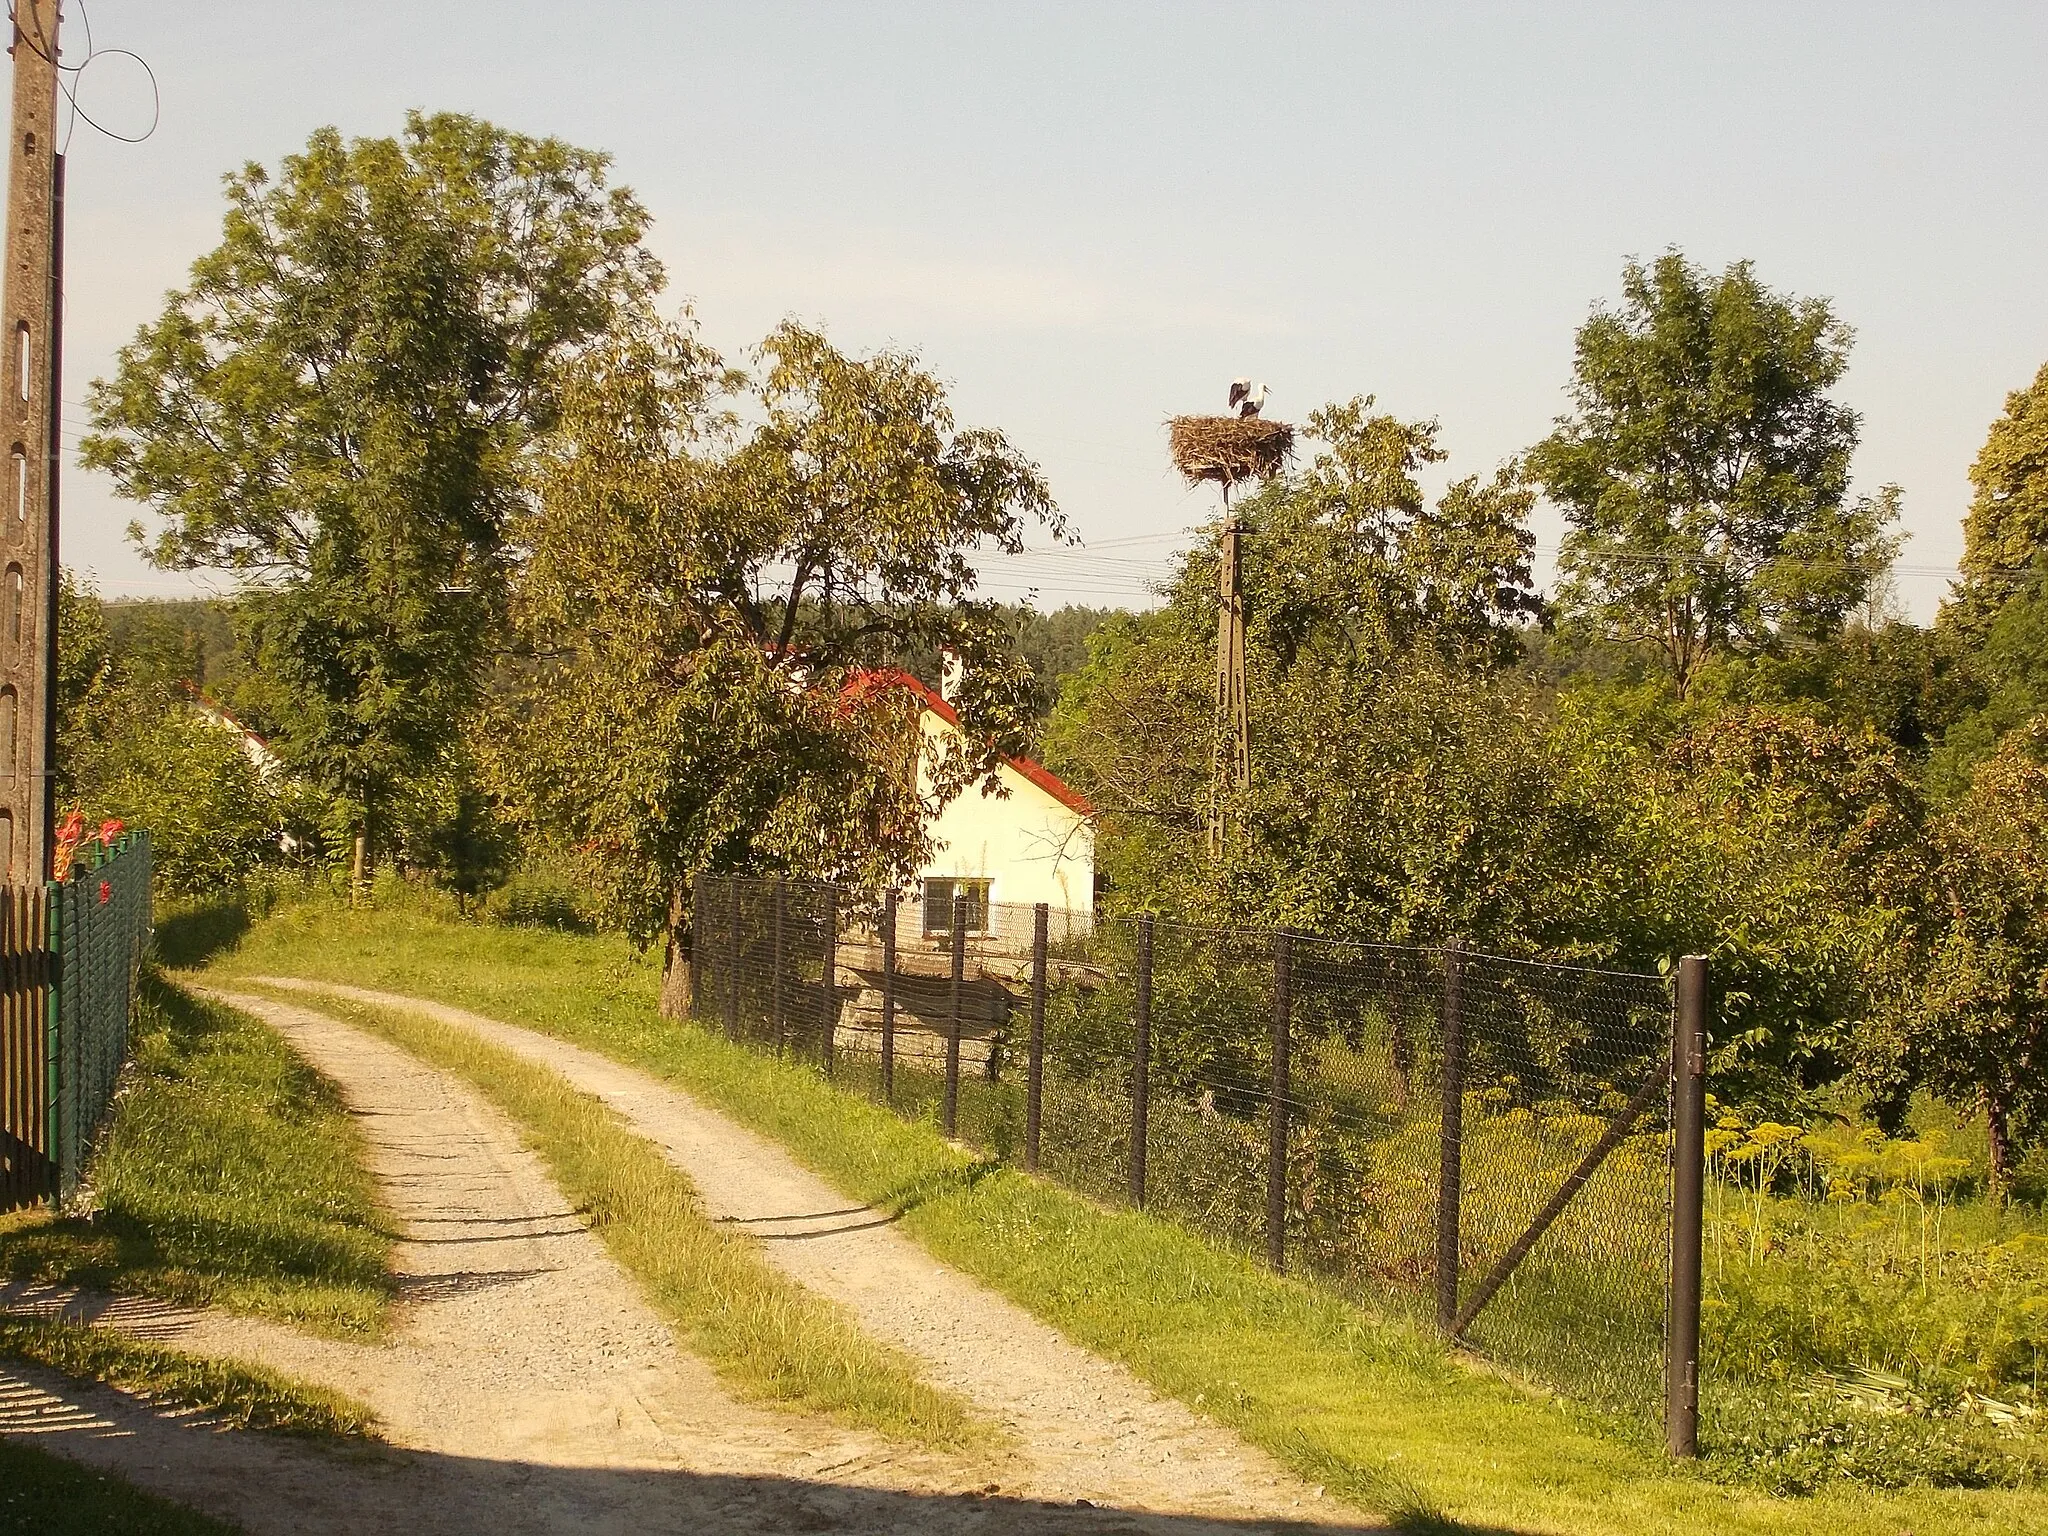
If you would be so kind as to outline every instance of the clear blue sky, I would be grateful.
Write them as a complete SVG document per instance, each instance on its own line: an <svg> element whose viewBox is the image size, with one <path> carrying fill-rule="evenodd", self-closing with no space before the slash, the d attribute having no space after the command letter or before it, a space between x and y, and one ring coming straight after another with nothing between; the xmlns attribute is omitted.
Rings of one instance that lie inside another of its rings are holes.
<svg viewBox="0 0 2048 1536"><path fill-rule="evenodd" d="M1324 400L1370 392L1395 413L1440 419L1453 473L1485 472L1541 435L1562 406L1573 331L1596 299L1615 294L1623 259L1675 246L1711 266L1750 256L1771 285L1831 297L1859 335L1842 395L1865 415L1858 485L1903 484L1909 532L1901 597L1926 618L1958 553L1968 465L2005 396L2048 358L2048 4L1640 5L636 4L95 0L97 42L147 55L162 86L162 125L145 145L111 144L78 127L70 160L67 395L73 401L218 232L220 173L251 157L273 164L324 123L355 136L395 132L407 107L460 110L605 150L656 217L653 244L717 345L737 354L786 313L824 324L843 346L912 348L953 385L962 420L1001 427L1045 466L1059 501L1095 549L1006 571L1004 593L1034 584L1042 601L1141 601L1137 583L1212 506L1167 472L1162 419L1215 406L1238 373L1270 383L1268 413L1293 419ZM148 570L121 534L134 510L77 471L66 482L65 555L110 594L174 593L189 579ZM146 122L147 87L124 59L90 68L80 100L111 127Z"/></svg>

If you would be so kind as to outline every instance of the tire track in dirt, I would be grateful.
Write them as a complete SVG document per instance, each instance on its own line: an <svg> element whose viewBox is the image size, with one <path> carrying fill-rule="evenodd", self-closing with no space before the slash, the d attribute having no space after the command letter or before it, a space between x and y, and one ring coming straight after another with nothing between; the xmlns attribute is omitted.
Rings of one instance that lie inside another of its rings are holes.
<svg viewBox="0 0 2048 1536"><path fill-rule="evenodd" d="M209 994L264 1019L337 1084L363 1132L368 1162L402 1236L394 1258L402 1298L388 1344L343 1344L209 1311L68 1298L72 1311L198 1352L230 1356L317 1381L366 1402L380 1414L389 1444L323 1443L218 1428L199 1415L165 1412L116 1389L81 1385L36 1368L0 1362L0 1429L258 1533L359 1533L428 1530L459 1536L512 1536L548 1532L962 1532L1151 1531L1166 1536L1207 1536L1248 1526L976 1496L990 1470L896 1447L868 1434L736 1402L701 1362L689 1357L565 1201L509 1121L456 1081L380 1040L311 1009L214 991ZM15 1297L46 1311L52 1298Z"/></svg>
<svg viewBox="0 0 2048 1536"><path fill-rule="evenodd" d="M1348 1518L1270 1457L1176 1401L1160 1397L1126 1368L1075 1345L1013 1303L938 1261L892 1226L886 1213L858 1207L774 1144L660 1079L564 1041L447 1005L382 991L262 976L257 984L412 1011L473 1032L557 1073L615 1109L695 1182L709 1213L758 1237L765 1256L794 1278L847 1307L867 1329L918 1357L935 1383L961 1394L1014 1432L1030 1465L1022 1490L1039 1498L1226 1517L1289 1521Z"/></svg>

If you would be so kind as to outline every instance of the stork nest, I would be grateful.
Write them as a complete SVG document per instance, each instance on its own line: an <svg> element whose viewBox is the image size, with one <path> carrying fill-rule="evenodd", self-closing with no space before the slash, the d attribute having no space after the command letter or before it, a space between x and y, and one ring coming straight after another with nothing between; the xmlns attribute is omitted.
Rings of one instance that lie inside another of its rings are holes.
<svg viewBox="0 0 2048 1536"><path fill-rule="evenodd" d="M1287 423L1255 417L1219 416L1178 416L1170 419L1170 452L1176 467L1191 484L1210 481L1232 484L1269 477L1281 469L1292 454L1295 430Z"/></svg>

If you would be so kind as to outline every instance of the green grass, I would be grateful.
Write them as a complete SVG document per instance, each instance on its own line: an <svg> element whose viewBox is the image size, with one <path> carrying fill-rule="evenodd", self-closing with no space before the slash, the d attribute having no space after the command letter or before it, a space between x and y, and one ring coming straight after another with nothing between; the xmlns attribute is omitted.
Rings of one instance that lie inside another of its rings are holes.
<svg viewBox="0 0 2048 1536"><path fill-rule="evenodd" d="M88 1217L33 1210L0 1217L0 1275L72 1284L273 1317L338 1336L369 1337L380 1332L390 1297L388 1235L353 1125L331 1085L296 1056L276 1034L244 1016L191 996L154 974L145 973L134 1031L132 1063L105 1137L87 1172L93 1207Z"/></svg>
<svg viewBox="0 0 2048 1536"><path fill-rule="evenodd" d="M0 1315L0 1355L41 1365L75 1379L110 1384L160 1407L196 1410L221 1427L358 1438L372 1434L376 1416L367 1407L343 1395L261 1368L193 1355L127 1337L113 1330L18 1316Z"/></svg>
<svg viewBox="0 0 2048 1536"><path fill-rule="evenodd" d="M695 1351L743 1395L878 1431L898 1441L940 1448L990 1443L995 1435L963 1401L924 1382L910 1357L864 1336L837 1307L811 1293L765 1262L746 1239L723 1233L705 1217L689 1180L670 1166L656 1145L628 1130L615 1112L554 1074L463 1031L420 1016L335 1000L322 1006L471 1083L513 1119L593 1229Z"/></svg>
<svg viewBox="0 0 2048 1536"><path fill-rule="evenodd" d="M139 1490L121 1480L80 1466L8 1438L0 1437L0 1536L228 1536L237 1529Z"/></svg>
<svg viewBox="0 0 2048 1536"><path fill-rule="evenodd" d="M1327 1292L1269 1275L1248 1260L1152 1216L1104 1209L1047 1184L963 1155L932 1132L821 1082L811 1069L754 1056L702 1030L666 1024L655 1015L655 970L615 940L455 924L424 908L350 912L325 903L287 907L256 926L224 963L229 970L306 976L427 996L550 1032L673 1080L779 1140L852 1197L902 1209L902 1227L941 1258L1008 1295L1077 1341L1127 1363L1160 1389L1204 1410L1361 1505L1423 1525L1436 1515L1495 1530L1585 1533L1786 1532L1857 1536L2048 1529L2048 1496L2033 1490L1867 1492L1835 1483L1810 1498L1780 1499L1678 1470L1607 1422L1460 1366L1425 1336L1346 1306Z"/></svg>

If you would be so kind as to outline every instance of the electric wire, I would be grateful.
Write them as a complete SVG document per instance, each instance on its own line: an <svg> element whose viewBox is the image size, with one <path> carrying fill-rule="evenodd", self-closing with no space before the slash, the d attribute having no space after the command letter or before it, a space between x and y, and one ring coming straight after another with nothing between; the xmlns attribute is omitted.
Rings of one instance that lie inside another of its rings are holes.
<svg viewBox="0 0 2048 1536"><path fill-rule="evenodd" d="M97 49L85 0L77 0L79 19L86 36L86 56L76 65L63 63L61 57L54 58L33 38L19 28L14 0L8 0L8 18L15 34L38 56L51 63L58 73L58 88L64 96L70 111L59 153L68 153L76 122L81 120L105 137L122 143L139 144L153 136L161 121L161 91L153 70L147 59L131 50L121 48ZM96 58L129 57L141 66L148 80L152 95L151 125L139 135L123 134L98 122L78 103L76 88L86 69Z"/></svg>

